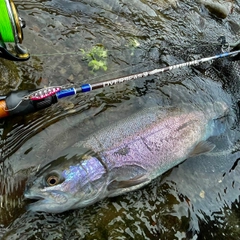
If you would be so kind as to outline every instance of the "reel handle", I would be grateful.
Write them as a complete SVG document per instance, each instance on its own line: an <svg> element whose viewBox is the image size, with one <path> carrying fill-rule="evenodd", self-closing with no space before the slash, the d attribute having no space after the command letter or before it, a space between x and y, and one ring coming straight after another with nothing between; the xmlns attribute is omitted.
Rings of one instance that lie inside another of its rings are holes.
<svg viewBox="0 0 240 240"><path fill-rule="evenodd" d="M15 55L8 51L5 44L4 43L0 41L0 57L1 57L8 60L15 61L26 61L30 58L30 54L24 49L17 44L16 43L15 50L17 54Z"/></svg>

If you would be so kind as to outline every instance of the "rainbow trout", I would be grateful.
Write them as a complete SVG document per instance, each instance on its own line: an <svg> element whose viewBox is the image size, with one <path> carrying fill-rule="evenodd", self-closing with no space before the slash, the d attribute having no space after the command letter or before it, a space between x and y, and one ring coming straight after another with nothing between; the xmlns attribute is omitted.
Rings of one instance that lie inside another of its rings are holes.
<svg viewBox="0 0 240 240"><path fill-rule="evenodd" d="M214 105L210 105L207 110L195 109L188 105L181 108L175 107L153 107L140 111L93 134L88 137L83 141L75 143L67 152L63 152L59 158L51 162L36 173L36 175L29 179L24 194L26 198L38 200L28 205L29 210L55 213L59 213L70 209L74 209L92 204L106 197L112 197L141 188L163 173L190 157L211 151L216 145L206 141L210 136L222 134L225 125L223 121L227 108L224 103L215 103Z"/></svg>

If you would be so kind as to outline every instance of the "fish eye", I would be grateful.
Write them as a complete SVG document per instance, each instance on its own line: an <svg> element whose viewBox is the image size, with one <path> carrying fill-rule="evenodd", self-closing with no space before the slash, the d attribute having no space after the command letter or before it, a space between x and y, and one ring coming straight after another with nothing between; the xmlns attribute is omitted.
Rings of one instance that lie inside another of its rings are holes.
<svg viewBox="0 0 240 240"><path fill-rule="evenodd" d="M61 177L58 173L54 172L53 172L49 174L48 174L45 179L48 186L54 186L60 183L61 181L62 183L62 179Z"/></svg>

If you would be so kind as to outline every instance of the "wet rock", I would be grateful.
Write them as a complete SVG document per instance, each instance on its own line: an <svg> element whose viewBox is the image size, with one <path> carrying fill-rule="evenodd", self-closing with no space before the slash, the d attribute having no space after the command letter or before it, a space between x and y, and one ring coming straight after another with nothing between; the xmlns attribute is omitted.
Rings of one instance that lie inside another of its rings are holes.
<svg viewBox="0 0 240 240"><path fill-rule="evenodd" d="M0 89L1 93L7 93L11 90L13 90L16 86L20 84L21 80L19 75L17 65L13 62L6 60L0 58L0 81L1 79Z"/></svg>
<svg viewBox="0 0 240 240"><path fill-rule="evenodd" d="M155 2L163 8L173 7L177 7L178 5L178 0L166 0L164 1L157 1Z"/></svg>
<svg viewBox="0 0 240 240"><path fill-rule="evenodd" d="M227 17L231 12L233 7L233 1L229 0L201 0L202 4L207 8L210 13L218 17L223 19Z"/></svg>

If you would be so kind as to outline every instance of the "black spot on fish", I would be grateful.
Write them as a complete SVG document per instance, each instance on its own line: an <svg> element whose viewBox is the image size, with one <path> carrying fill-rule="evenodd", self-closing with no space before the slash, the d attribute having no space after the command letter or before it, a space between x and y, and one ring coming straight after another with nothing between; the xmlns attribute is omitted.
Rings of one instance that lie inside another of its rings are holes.
<svg viewBox="0 0 240 240"><path fill-rule="evenodd" d="M238 158L234 163L230 170L228 171L230 172L234 170L235 170L235 169L237 166L240 160L240 158Z"/></svg>
<svg viewBox="0 0 240 240"><path fill-rule="evenodd" d="M179 131L183 129L196 122L198 121L196 120L193 120L189 121L185 123L180 126L178 126L180 127L176 130Z"/></svg>
<svg viewBox="0 0 240 240"><path fill-rule="evenodd" d="M113 153L116 155L121 155L125 156L130 152L130 148L127 146L124 147L119 149L119 150Z"/></svg>

